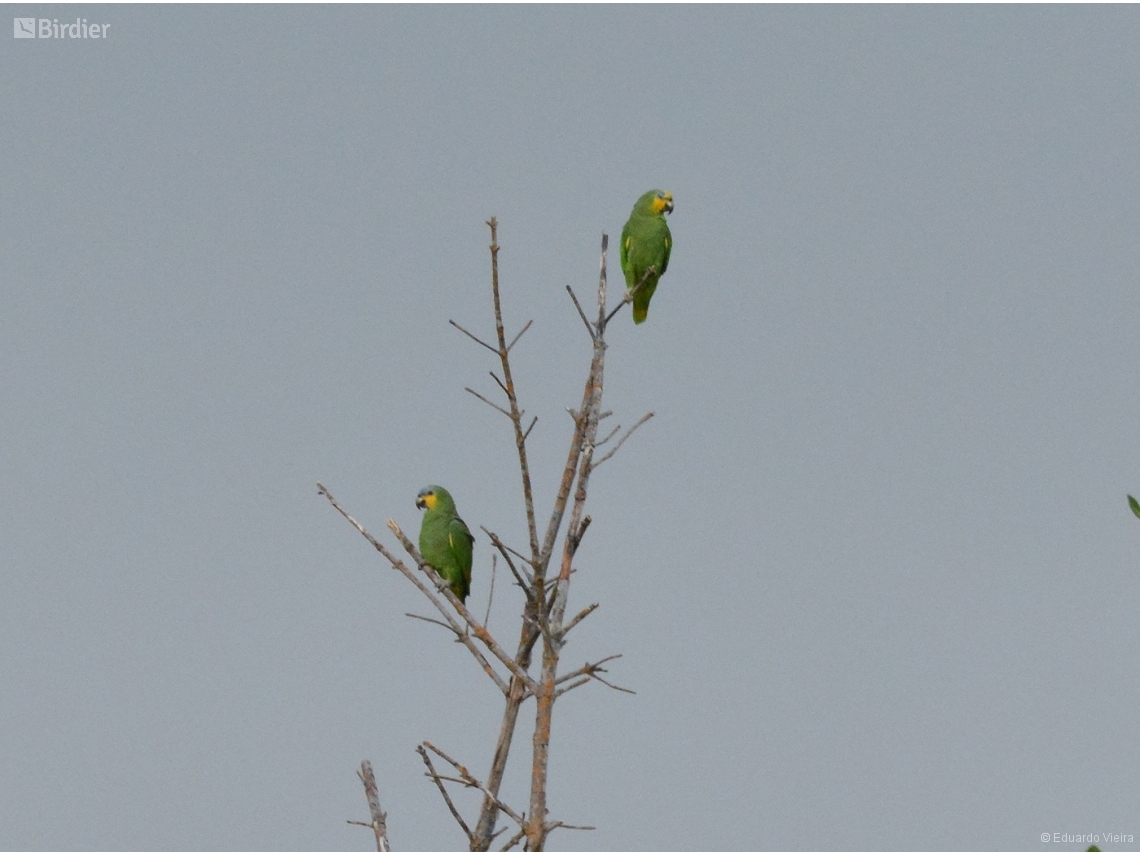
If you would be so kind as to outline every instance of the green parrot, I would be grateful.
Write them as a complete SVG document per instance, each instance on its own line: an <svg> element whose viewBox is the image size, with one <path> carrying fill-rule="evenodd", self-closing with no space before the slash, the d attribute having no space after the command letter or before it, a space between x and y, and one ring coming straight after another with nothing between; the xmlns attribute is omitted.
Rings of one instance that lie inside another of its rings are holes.
<svg viewBox="0 0 1140 855"><path fill-rule="evenodd" d="M458 516L453 498L447 490L434 484L423 489L418 493L415 504L417 508L425 509L419 537L419 549L425 563L434 568L449 585L456 597L464 603L469 593L472 571L474 538L464 521Z"/></svg>
<svg viewBox="0 0 1140 855"><path fill-rule="evenodd" d="M671 234L663 214L673 211L673 198L671 193L659 190L650 190L638 199L622 232L620 250L620 263L626 279L628 289L633 290L646 275L650 267L655 268L633 299L633 319L636 325L645 321L649 304L660 278L666 272L671 250Z"/></svg>

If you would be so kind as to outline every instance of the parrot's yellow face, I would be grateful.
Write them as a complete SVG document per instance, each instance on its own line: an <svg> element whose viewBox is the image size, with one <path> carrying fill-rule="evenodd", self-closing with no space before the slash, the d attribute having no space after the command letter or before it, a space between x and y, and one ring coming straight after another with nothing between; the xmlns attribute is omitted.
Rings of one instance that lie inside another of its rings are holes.
<svg viewBox="0 0 1140 855"><path fill-rule="evenodd" d="M654 211L659 214L663 212L673 212L673 197L671 193L664 191L657 194L652 203Z"/></svg>
<svg viewBox="0 0 1140 855"><path fill-rule="evenodd" d="M433 510L436 506L438 499L433 490L425 489L419 493L415 503L417 508L424 509Z"/></svg>

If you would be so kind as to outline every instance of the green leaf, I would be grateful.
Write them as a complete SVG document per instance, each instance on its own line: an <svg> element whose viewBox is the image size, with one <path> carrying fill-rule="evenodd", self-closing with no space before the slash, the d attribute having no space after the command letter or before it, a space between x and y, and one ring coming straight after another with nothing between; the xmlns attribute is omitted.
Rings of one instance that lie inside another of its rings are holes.
<svg viewBox="0 0 1140 855"><path fill-rule="evenodd" d="M1138 517L1140 517L1140 503L1132 495L1128 495L1128 499L1129 505L1133 513Z"/></svg>

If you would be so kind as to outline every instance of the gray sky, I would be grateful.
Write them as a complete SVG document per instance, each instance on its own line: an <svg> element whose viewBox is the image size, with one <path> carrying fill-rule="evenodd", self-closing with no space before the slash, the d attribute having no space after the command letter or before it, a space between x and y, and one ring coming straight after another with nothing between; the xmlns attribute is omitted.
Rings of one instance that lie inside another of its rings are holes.
<svg viewBox="0 0 1140 855"><path fill-rule="evenodd" d="M419 598L315 492L318 479L379 535L388 516L417 532L416 491L429 482L449 486L466 520L525 543L512 440L505 420L462 390L493 391L489 358L446 323L491 333L486 218L498 216L508 326L535 325L514 351L523 405L540 419L531 441L540 512L548 513L590 349L564 288L593 289L602 231L616 237L637 195L654 186L675 194L674 253L645 325L612 327L606 403L626 425L650 409L658 414L597 474L571 607L602 601L565 652L567 665L622 651L611 675L638 695L583 687L557 706L551 770L552 815L599 830L555 833L552 847L620 849L1085 849L1040 841L1043 834L1139 833L1140 527L1124 497L1140 490L1139 269L1140 14L1135 7L258 7L5 6L6 14L111 23L106 41L1 38L0 333L0 847L42 849L369 849L365 803L353 769L366 757L375 764L396 847L457 848L463 841L412 750L425 737L484 773L502 706L495 689L441 630L403 617ZM500 583L491 628L514 639L518 596ZM529 729L515 752L507 799L523 806ZM486 604L490 547L478 538L473 603Z"/></svg>

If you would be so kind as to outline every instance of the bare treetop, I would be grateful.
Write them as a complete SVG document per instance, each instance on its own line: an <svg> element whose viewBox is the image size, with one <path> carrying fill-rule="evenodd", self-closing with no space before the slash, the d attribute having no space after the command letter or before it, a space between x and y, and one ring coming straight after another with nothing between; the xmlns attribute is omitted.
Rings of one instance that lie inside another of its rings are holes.
<svg viewBox="0 0 1140 855"><path fill-rule="evenodd" d="M621 657L615 653L572 670L562 670L560 656L567 635L599 606L591 603L566 621L575 556L592 519L585 512L590 477L653 413L644 414L600 457L594 455L620 434L620 424L599 441L597 435L602 413L607 325L622 307L633 301L653 273L652 269L607 313L607 237L603 234L597 293L597 319L591 322L572 288L566 289L589 334L590 359L580 405L570 411L574 426L550 516L540 539L526 443L538 417L526 424L511 369L511 349L533 324L530 320L507 342L499 289L497 221L491 217L491 280L495 335L492 345L452 319L451 325L497 357L499 372L490 372L503 399L502 404L469 387L465 390L509 419L517 453L530 550L515 549L494 532L484 528L495 551L493 559L503 559L523 597L518 643L512 655L473 615L444 579L429 565L395 520L387 525L410 559L407 564L356 521L320 483L319 491L394 568L417 587L440 617L412 616L446 629L463 645L504 696L503 718L487 778L481 779L432 743L424 742L417 749L431 778L473 851L486 851L510 826L495 828L501 814L516 828L502 847L505 851L521 844L526 851L542 851L550 832L558 828L591 829L548 818L547 789L553 706L564 693L594 681L622 692L631 691L604 679L605 665ZM535 699L530 792L526 811L515 810L500 798L500 792L521 706L529 698ZM370 766L365 760L361 772L373 821L365 824L375 830L378 851L387 851L387 826ZM479 791L484 799L476 822L466 822L448 792L448 784ZM449 765L455 774L438 772L431 755ZM541 640L538 674L531 674L533 655ZM552 574L550 563L562 534L559 560Z"/></svg>

